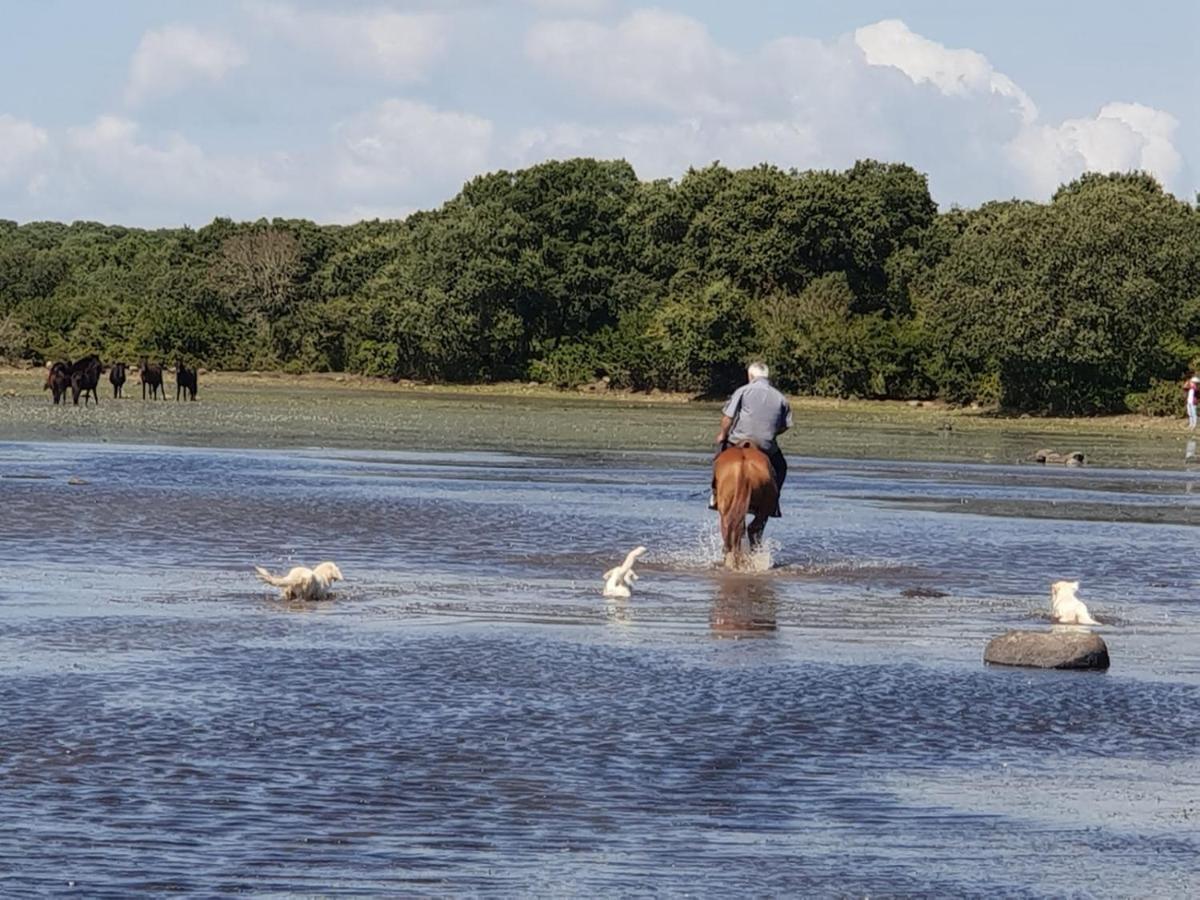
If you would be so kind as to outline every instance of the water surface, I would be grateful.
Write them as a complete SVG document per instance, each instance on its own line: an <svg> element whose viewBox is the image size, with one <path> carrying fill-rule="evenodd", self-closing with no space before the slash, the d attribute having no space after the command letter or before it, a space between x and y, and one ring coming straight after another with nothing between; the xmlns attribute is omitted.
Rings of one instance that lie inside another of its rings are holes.
<svg viewBox="0 0 1200 900"><path fill-rule="evenodd" d="M793 457L781 520L770 523L771 567L735 576L716 569L715 523L705 507L706 457L680 448L615 449L583 438L439 454L383 446L262 449L23 441L0 444L0 802L0 884L5 894L80 892L90 897L183 890L207 894L614 894L1194 896L1200 889L1200 606L1196 604L1197 473L1186 468L1065 470L1021 465ZM1114 660L1105 674L987 668L980 662L987 639L1009 628L1045 628L1050 581L1077 577ZM307 606L281 603L251 576L254 563L277 569L333 558L348 578L335 601ZM604 601L600 575L639 542L649 547L633 599ZM611 423L605 414L564 418L587 433ZM474 413L454 404L429 416Z"/></svg>

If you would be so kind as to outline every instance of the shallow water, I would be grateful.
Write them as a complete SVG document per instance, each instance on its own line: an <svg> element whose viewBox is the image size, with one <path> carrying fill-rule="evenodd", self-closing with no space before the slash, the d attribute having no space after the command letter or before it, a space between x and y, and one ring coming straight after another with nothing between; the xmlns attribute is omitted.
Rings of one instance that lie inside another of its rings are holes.
<svg viewBox="0 0 1200 900"><path fill-rule="evenodd" d="M693 894L1194 896L1200 889L1200 617L1195 573L1198 472L792 458L783 518L769 524L770 566L758 573L731 576L720 571L703 454L647 450L627 454L551 442L517 452L463 451L439 457L380 449L246 450L38 442L0 443L0 810L0 885L5 893L247 892L254 894ZM987 668L980 662L987 639L1011 627L1046 628L1049 581L1076 577L1114 658L1107 674ZM308 606L280 603L251 574L254 562L277 569L333 558L348 577L335 601ZM631 601L603 600L600 574L639 542L650 548Z"/></svg>

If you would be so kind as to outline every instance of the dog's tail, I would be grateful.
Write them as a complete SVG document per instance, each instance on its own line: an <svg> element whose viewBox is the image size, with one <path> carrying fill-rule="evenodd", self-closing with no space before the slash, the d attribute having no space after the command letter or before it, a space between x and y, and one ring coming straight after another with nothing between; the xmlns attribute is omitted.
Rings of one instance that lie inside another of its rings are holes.
<svg viewBox="0 0 1200 900"><path fill-rule="evenodd" d="M278 587L285 587L289 584L285 578L273 575L263 568L255 565L255 571L258 578L263 582L270 585Z"/></svg>

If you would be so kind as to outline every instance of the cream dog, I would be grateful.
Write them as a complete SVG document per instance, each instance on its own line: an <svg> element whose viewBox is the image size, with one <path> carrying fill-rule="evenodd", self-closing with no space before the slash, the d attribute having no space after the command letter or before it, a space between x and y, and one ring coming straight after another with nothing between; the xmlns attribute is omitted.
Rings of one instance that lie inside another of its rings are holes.
<svg viewBox="0 0 1200 900"><path fill-rule="evenodd" d="M639 546L628 553L623 563L619 566L606 571L603 576L606 580L602 596L621 598L630 598L632 585L638 578L632 567L638 558L647 552L645 547Z"/></svg>
<svg viewBox="0 0 1200 900"><path fill-rule="evenodd" d="M261 567L255 566L257 577L265 583L281 588L281 598L287 600L319 601L329 597L332 582L344 579L340 569L332 562L324 562L311 569L300 566L292 568L286 575L274 576Z"/></svg>
<svg viewBox="0 0 1200 900"><path fill-rule="evenodd" d="M1101 624L1091 617L1085 604L1074 595L1079 586L1079 581L1057 581L1051 585L1051 618L1053 622L1061 624L1094 625Z"/></svg>

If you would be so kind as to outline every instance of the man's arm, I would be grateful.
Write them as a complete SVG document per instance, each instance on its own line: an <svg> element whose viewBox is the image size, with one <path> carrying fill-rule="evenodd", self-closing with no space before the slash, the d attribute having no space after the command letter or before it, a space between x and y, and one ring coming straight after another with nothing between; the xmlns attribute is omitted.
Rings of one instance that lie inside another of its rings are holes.
<svg viewBox="0 0 1200 900"><path fill-rule="evenodd" d="M723 444L727 441L729 431L733 423L733 419L729 415L724 415L722 418L720 430L715 441L719 444Z"/></svg>
<svg viewBox="0 0 1200 900"><path fill-rule="evenodd" d="M793 418L790 406L785 399L783 403L782 413L783 413L777 426L777 435L786 432L793 424Z"/></svg>
<svg viewBox="0 0 1200 900"><path fill-rule="evenodd" d="M717 437L717 444L723 444L727 441L729 432L740 409L741 398L746 386L737 389L730 398L722 410L723 415L720 430Z"/></svg>

